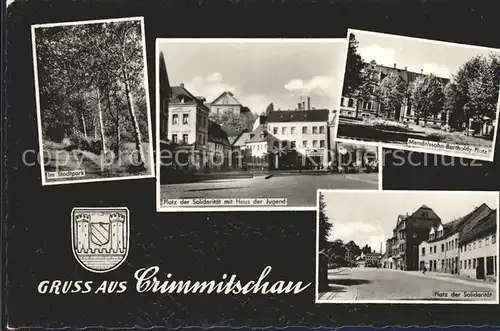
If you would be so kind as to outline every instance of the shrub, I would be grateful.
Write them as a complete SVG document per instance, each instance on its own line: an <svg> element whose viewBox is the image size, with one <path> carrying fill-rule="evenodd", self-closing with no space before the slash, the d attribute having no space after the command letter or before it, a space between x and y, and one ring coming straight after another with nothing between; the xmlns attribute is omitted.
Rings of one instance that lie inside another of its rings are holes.
<svg viewBox="0 0 500 331"><path fill-rule="evenodd" d="M388 130L401 131L405 132L408 131L408 124L399 122L386 120L382 119L376 119L371 122L374 127L378 129L384 129Z"/></svg>
<svg viewBox="0 0 500 331"><path fill-rule="evenodd" d="M439 132L431 133L427 134L427 138L433 141L440 141L446 138L446 134L444 134Z"/></svg>
<svg viewBox="0 0 500 331"><path fill-rule="evenodd" d="M76 134L72 136L71 135L70 140L73 146L79 150L88 151L95 154L100 155L103 149L102 143L100 139L94 138L85 137L81 135Z"/></svg>

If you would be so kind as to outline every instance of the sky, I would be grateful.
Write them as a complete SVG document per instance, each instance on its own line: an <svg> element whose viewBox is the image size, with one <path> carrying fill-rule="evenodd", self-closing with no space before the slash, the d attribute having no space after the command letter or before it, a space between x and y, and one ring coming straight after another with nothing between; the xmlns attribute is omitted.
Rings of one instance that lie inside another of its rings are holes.
<svg viewBox="0 0 500 331"><path fill-rule="evenodd" d="M488 192L426 191L377 191L322 191L325 195L326 213L333 225L333 229L330 235L329 241L340 239L346 242L353 240L358 246L362 247L367 244L380 253L380 245L382 241L382 252L385 252L385 241L392 235L392 231L396 223L398 215L411 214L424 204L434 210L444 223L457 219L466 215L484 202L492 209L498 208L498 192Z"/></svg>
<svg viewBox="0 0 500 331"><path fill-rule="evenodd" d="M274 109L296 109L301 96L305 102L308 95L311 99L311 107L333 109L339 104L345 58L346 44L345 39L315 40L309 39L281 41L265 42L256 40L241 42L230 40L193 40L189 42L180 42L174 39L159 41L158 48L164 53L170 85L177 86L181 83L193 94L205 97L209 103L226 90L231 91L240 102L258 114L263 113L270 102L274 103Z"/></svg>
<svg viewBox="0 0 500 331"><path fill-rule="evenodd" d="M495 49L431 41L422 39L410 39L392 35L385 34L371 33L365 31L353 30L355 36L359 43L358 50L365 62L369 62L374 60L379 64L391 67L396 63L398 68L403 69L407 67L409 71L420 73L423 68L423 74L428 74L433 73L438 76L445 78L450 78L452 74L458 71L459 67L469 59L477 55L486 55L493 51L500 53L500 49Z"/></svg>

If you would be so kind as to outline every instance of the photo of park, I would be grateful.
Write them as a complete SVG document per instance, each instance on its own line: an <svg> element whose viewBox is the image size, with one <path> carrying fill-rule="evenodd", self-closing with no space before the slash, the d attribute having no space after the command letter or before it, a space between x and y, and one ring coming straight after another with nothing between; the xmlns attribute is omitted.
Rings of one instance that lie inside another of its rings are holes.
<svg viewBox="0 0 500 331"><path fill-rule="evenodd" d="M398 148L402 147L419 151L493 161L498 116L500 81L500 50L473 46L456 44L356 30L348 30L349 39L342 93L337 124L337 139L381 143Z"/></svg>
<svg viewBox="0 0 500 331"><path fill-rule="evenodd" d="M154 176L153 170L149 107L143 31L143 20L139 18L40 25L32 26L32 35L40 147L41 158L42 184L52 184L148 177Z"/></svg>

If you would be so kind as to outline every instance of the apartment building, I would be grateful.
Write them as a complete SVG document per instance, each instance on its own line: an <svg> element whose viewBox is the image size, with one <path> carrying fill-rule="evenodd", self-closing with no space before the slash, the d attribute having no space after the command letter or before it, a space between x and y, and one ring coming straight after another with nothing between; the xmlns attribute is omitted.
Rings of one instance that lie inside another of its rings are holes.
<svg viewBox="0 0 500 331"><path fill-rule="evenodd" d="M341 100L340 115L345 117L370 118L382 116L383 112L381 103L377 100L377 96L374 95L367 100L356 100L352 98L342 97ZM428 75L431 73L424 73L422 69L420 73L409 71L406 67L402 68L398 68L396 62L393 67L389 67L377 64L374 60L369 63L365 63L365 68L373 84L376 85L391 73L397 73L400 78L406 83L407 89L419 77ZM411 103L409 92L408 96L396 110L394 115L394 119L400 121L405 121L416 120L416 115ZM437 116L428 120L428 122L434 122L436 125L445 119ZM438 77L444 87L450 79Z"/></svg>
<svg viewBox="0 0 500 331"><path fill-rule="evenodd" d="M423 241L427 239L430 229L440 224L441 220L437 214L432 209L425 205L421 205L414 213L403 215L398 215L395 227L394 226L392 237L386 242L386 246L390 245L390 254L389 262L392 268L404 270L418 270L419 256L419 246Z"/></svg>
<svg viewBox="0 0 500 331"><path fill-rule="evenodd" d="M267 130L275 139L269 147L270 161L270 166L275 169L306 167L326 168L329 162L328 153L328 143L329 139L328 128L329 111L325 109L318 109L304 110L275 110L269 113L267 117Z"/></svg>
<svg viewBox="0 0 500 331"><path fill-rule="evenodd" d="M205 159L208 144L209 108L204 105L205 99L201 97L194 96L184 87L184 83L179 86L175 86L171 88L172 92L170 98L168 108L168 122L167 139L178 145L182 145L184 149L194 151L194 161L192 165L198 168L205 166L207 161Z"/></svg>
<svg viewBox="0 0 500 331"><path fill-rule="evenodd" d="M459 267L460 274L473 278L480 279L492 278L496 279L498 275L498 247L497 238L498 214L497 210L492 210L468 231L463 233L462 237L459 241L459 258L460 262Z"/></svg>

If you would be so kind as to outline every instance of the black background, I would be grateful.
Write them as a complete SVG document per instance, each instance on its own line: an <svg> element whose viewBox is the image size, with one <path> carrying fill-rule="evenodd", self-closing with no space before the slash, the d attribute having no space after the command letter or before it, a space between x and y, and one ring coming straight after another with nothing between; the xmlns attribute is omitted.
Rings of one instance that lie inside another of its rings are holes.
<svg viewBox="0 0 500 331"><path fill-rule="evenodd" d="M6 206L5 244L7 317L9 326L77 327L92 326L114 327L187 326L308 326L375 325L499 325L500 310L497 306L459 305L314 305L315 212L303 212L156 213L154 179L91 183L42 187L39 167L26 167L21 164L21 153L27 149L38 149L30 24L138 16L144 16L145 23L152 110L154 108L154 46L156 37L345 37L347 28L361 29L500 48L500 2L464 1L231 1L224 0L130 1L31 1L17 1L9 7L5 27L7 35L7 109L3 130L4 138ZM222 273L236 273L241 278L256 278L266 265L274 267L270 278L314 283L299 295L264 296L191 295L142 295L129 290L126 294L105 295L73 295L55 296L37 294L37 284L44 279L75 280L132 280L134 271L140 267L159 265L163 273L172 272L177 279L189 278L202 280L219 279ZM70 212L74 206L127 206L131 213L131 247L127 261L117 270L100 275L85 271L72 256L70 232ZM498 157L496 163L483 163L482 167L455 166L393 167L389 155L384 172L384 189L456 189L499 190L500 183Z"/></svg>

